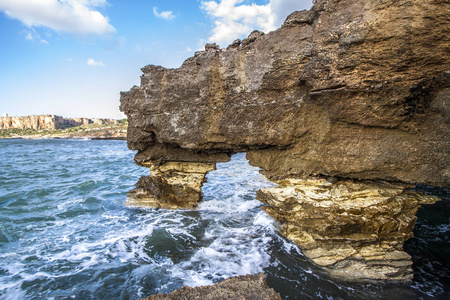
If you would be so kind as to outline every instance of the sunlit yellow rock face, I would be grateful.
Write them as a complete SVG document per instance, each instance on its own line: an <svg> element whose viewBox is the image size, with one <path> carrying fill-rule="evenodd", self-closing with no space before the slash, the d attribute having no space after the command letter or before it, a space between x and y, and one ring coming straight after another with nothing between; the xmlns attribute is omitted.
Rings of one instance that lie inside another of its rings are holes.
<svg viewBox="0 0 450 300"><path fill-rule="evenodd" d="M208 172L215 169L215 163L209 163L171 162L168 162L161 165L153 165L149 163L150 172L150 176L146 177L142 177L136 185L136 188L129 193L128 198L127 205L139 207L148 207L173 209L180 208L193 208L197 207L198 202L202 200L201 186L206 181L205 177Z"/></svg>
<svg viewBox="0 0 450 300"><path fill-rule="evenodd" d="M287 179L279 182L279 186L258 191L258 199L268 206L262 208L269 214L281 223L280 228L282 234L296 243L313 262L328 269L332 275L355 279L386 279L407 281L412 279L413 274L411 257L403 249L403 242L413 236L412 230L416 221L416 213L421 204L431 204L440 199L407 189L409 186L382 182L357 182L350 180L344 180L306 179Z"/></svg>

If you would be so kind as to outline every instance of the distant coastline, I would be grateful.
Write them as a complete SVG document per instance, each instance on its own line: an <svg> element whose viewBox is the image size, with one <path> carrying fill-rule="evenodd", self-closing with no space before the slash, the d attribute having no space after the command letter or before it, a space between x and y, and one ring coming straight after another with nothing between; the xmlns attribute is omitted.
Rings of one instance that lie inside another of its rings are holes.
<svg viewBox="0 0 450 300"><path fill-rule="evenodd" d="M41 115L10 117L6 115L0 118L0 139L91 139L98 140L102 139L109 140L126 140L127 127L128 125L127 119L118 120L114 119L100 119L78 118L64 118L60 116L52 115Z"/></svg>

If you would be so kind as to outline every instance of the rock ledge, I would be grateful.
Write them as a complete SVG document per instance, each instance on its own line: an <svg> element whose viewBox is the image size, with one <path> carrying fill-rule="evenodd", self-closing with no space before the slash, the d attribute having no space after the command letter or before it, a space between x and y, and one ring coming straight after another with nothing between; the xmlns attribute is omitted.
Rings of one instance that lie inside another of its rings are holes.
<svg viewBox="0 0 450 300"><path fill-rule="evenodd" d="M247 275L232 277L213 285L197 287L193 288L189 287L185 287L165 295L160 293L141 300L161 300L165 299L182 300L191 300L195 299L210 300L281 300L280 295L276 293L273 289L268 287L263 272L258 275Z"/></svg>

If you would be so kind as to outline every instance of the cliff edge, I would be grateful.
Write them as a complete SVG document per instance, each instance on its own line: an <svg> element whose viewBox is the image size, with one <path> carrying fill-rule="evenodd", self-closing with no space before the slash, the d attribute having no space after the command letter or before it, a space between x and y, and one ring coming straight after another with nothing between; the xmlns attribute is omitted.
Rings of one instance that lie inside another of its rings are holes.
<svg viewBox="0 0 450 300"><path fill-rule="evenodd" d="M207 172L214 170L216 162L227 161L232 153L245 151L251 165L260 167L263 174L279 184L279 188L259 191L258 198L268 205L265 210L282 224L281 232L296 242L314 262L332 270L334 274L356 278L411 280L412 272L410 257L402 250L404 240L412 236L416 209L422 204L438 200L407 190L415 183L449 187L450 127L450 2L441 0L317 0L311 10L294 12L278 30L265 34L255 31L246 39L236 42L224 49L211 45L186 60L180 68L171 69L150 65L142 68L141 85L121 94L121 109L128 117L129 123L127 140L129 148L137 151L135 162L152 170L150 176L141 179L131 194L131 204L161 207L194 207L201 198L201 187Z"/></svg>

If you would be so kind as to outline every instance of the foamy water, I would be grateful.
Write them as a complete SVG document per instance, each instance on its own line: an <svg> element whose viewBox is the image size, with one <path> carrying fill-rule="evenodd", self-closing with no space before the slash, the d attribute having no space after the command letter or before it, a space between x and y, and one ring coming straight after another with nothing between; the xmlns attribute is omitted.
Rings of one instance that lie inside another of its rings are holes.
<svg viewBox="0 0 450 300"><path fill-rule="evenodd" d="M430 192L443 195L447 200L421 210L416 235L405 247L416 261L415 283L410 284L341 282L328 277L326 273L309 262L295 245L278 234L277 224L260 209L261 203L254 198L259 188L271 185L245 159L244 153L234 156L231 162L218 164L217 169L208 175L208 182L204 186L204 200L196 210L173 210L137 209L124 206L127 192L142 175L147 175L149 171L133 164L133 152L129 151L123 141L27 140L2 140L0 146L0 299L137 299L158 292L167 293L184 285L195 286L211 284L234 275L266 273L269 285L277 290L286 299L386 299L395 294L395 299L432 298L448 297L449 212L448 191L444 189L424 188Z"/></svg>

